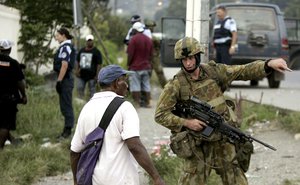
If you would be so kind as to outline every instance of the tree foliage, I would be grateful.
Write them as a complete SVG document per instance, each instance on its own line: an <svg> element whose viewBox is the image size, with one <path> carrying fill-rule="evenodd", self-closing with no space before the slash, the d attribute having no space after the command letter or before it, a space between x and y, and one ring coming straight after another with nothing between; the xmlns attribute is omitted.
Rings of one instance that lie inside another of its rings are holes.
<svg viewBox="0 0 300 185"><path fill-rule="evenodd" d="M43 64L47 64L52 58L54 50L50 48L50 45L55 31L58 26L62 26L71 27L73 19L72 14L72 1L68 0L62 0L58 1L54 0L49 0L45 1L41 0L8 0L3 3L7 6L13 7L19 9L21 16L20 22L21 26L21 32L18 43L21 47L20 52L21 50L24 54L23 62L28 66L35 66L35 71L37 74L39 67Z"/></svg>
<svg viewBox="0 0 300 185"><path fill-rule="evenodd" d="M20 11L21 17L20 22L21 26L20 35L18 43L21 46L20 51L24 52L24 57L21 61L31 68L35 68L36 75L41 65L46 64L50 64L52 61L54 51L51 47L56 29L62 26L69 28L73 34L76 34L76 30L73 26L73 4L72 0L46 0L48 1L40 0L7 0L1 3L7 6L16 8ZM110 15L110 11L107 7L109 0L82 0L82 9L85 14L83 14L84 24L91 28L92 32L97 36L102 48L101 50L105 52L106 50L102 40L110 39L119 46L123 46L122 42L127 32L126 23L122 18L115 17ZM104 54L104 58L108 58L108 54Z"/></svg>

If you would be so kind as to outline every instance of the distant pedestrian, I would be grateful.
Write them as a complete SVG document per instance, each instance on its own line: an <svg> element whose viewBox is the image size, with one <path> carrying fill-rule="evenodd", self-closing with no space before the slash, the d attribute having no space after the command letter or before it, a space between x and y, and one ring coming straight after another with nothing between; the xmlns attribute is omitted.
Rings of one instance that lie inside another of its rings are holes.
<svg viewBox="0 0 300 185"><path fill-rule="evenodd" d="M58 138L60 139L67 138L71 135L71 131L73 127L74 123L74 115L72 101L72 93L74 86L74 78L72 72L75 61L76 53L71 41L73 37L66 28L61 28L56 32L55 38L59 43L60 45L55 55L54 60L54 70L57 74L56 90L59 96L60 109L63 115L65 120L63 132L61 134Z"/></svg>
<svg viewBox="0 0 300 185"><path fill-rule="evenodd" d="M16 130L16 117L18 110L16 105L20 103L23 104L27 103L25 78L21 68L18 62L14 59L9 56L14 43L6 39L2 39L0 42L0 102L0 151L4 147L6 140L9 140L13 145L16 140L10 133L11 130Z"/></svg>
<svg viewBox="0 0 300 185"><path fill-rule="evenodd" d="M167 80L164 73L163 68L160 61L160 40L154 36L152 36L153 48L154 48L153 52L152 63L152 68L155 72L157 76L159 82L162 88L164 88L164 87L167 82ZM153 35L154 29L155 26L156 28L156 24L155 21L147 20L149 21L144 21L146 22L145 24L146 28L150 29L150 30Z"/></svg>
<svg viewBox="0 0 300 185"><path fill-rule="evenodd" d="M94 46L94 36L89 34L86 38L86 46L80 49L80 50L77 55L77 60L75 73L78 78L77 81L77 88L78 96L83 99L85 96L84 91L85 93L85 88L86 84L88 84L89 90L89 97L92 97L93 95L96 91L96 85L97 75L101 67L102 63L102 57L101 53L98 48Z"/></svg>
<svg viewBox="0 0 300 185"><path fill-rule="evenodd" d="M150 105L151 93L151 88L150 81L151 73L152 69L151 64L153 53L153 46L152 42L150 38L143 34L144 29L144 25L140 22L136 22L133 26L133 36L130 40L127 50L128 57L127 64L129 70L135 73L129 77L130 89L132 96L137 107L141 106L141 93L145 94L143 106L148 108L152 106Z"/></svg>
<svg viewBox="0 0 300 185"><path fill-rule="evenodd" d="M146 26L142 23L141 22L141 17L138 15L133 15L130 20L131 25L133 25L137 22L140 22L142 25L144 29L143 34L144 34L150 38L151 40L152 38L152 34L150 29L146 28ZM133 29L133 27L131 27L128 31L128 32L124 40L124 43L127 45L134 34Z"/></svg>
<svg viewBox="0 0 300 185"><path fill-rule="evenodd" d="M227 11L225 7L226 6L219 6L216 11L216 14L218 18L219 19L217 23L214 27L214 38L213 36L214 42L214 46L216 50L216 62L219 63L228 64L226 65L231 64L231 55L235 53L236 49L237 39L237 26L235 20L227 15Z"/></svg>

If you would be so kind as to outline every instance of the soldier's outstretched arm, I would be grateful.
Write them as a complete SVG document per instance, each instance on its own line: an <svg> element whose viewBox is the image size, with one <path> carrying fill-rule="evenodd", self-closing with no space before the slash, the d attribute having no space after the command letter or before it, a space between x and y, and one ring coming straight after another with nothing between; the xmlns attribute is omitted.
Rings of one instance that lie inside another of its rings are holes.
<svg viewBox="0 0 300 185"><path fill-rule="evenodd" d="M267 64L267 66L277 71L284 73L286 71L287 71L291 72L292 70L290 68L289 69L285 60L281 58L276 58L278 59L273 59L268 61Z"/></svg>

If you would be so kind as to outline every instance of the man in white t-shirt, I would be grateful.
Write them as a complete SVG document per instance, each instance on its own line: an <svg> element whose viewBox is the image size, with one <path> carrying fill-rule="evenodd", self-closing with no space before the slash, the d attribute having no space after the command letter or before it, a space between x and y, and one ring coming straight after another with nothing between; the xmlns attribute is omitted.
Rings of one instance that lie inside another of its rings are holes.
<svg viewBox="0 0 300 185"><path fill-rule="evenodd" d="M96 165L94 170L93 179L93 185L139 185L138 165L139 163L152 178L155 185L165 185L153 164L144 146L141 142L139 136L139 117L131 102L125 101L116 112L106 130L103 145ZM101 69L98 76L98 81L101 88L101 92L95 93L91 99L83 108L79 116L77 125L71 144L71 151L70 156L74 182L76 185L76 178L77 164L80 157L80 153L84 146L83 144L87 135L97 127L106 109L111 101L117 96L125 96L127 92L128 87L126 74L131 72L124 70L118 65L110 65Z"/></svg>

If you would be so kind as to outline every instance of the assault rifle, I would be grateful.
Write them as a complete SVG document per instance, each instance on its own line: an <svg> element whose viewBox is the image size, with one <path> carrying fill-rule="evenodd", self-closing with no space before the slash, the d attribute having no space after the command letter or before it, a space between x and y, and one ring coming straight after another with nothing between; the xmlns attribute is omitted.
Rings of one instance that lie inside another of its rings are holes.
<svg viewBox="0 0 300 185"><path fill-rule="evenodd" d="M255 141L275 151L277 149L270 145L252 137L249 135L244 133L240 130L239 129L232 126L225 122L224 118L219 114L213 110L213 107L206 103L193 96L189 99L190 100L179 102L177 103L174 111L177 113L183 114L183 115L192 117L192 118L200 120L206 123L207 126L201 131L201 135L208 138L213 132L215 130L226 136L231 140L238 142L243 142L248 141L252 142Z"/></svg>

